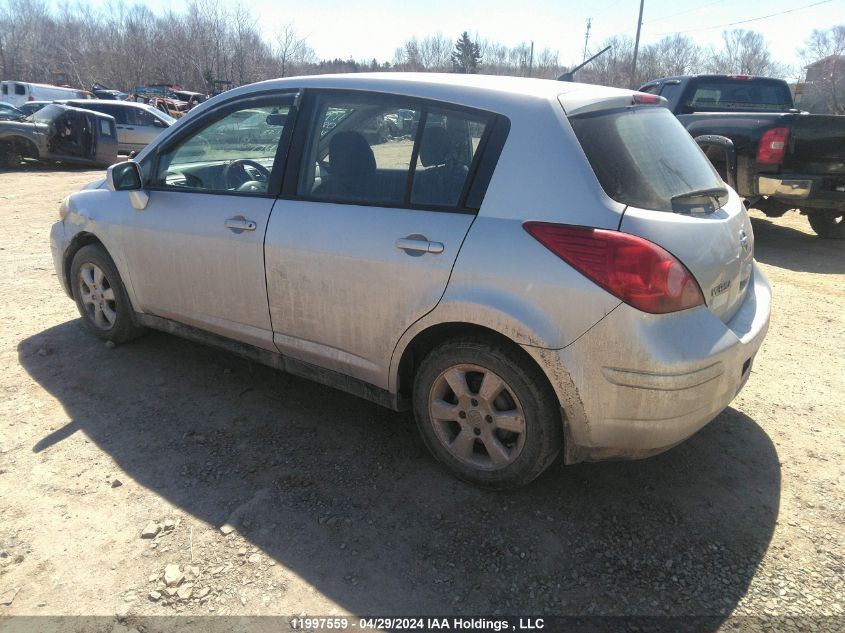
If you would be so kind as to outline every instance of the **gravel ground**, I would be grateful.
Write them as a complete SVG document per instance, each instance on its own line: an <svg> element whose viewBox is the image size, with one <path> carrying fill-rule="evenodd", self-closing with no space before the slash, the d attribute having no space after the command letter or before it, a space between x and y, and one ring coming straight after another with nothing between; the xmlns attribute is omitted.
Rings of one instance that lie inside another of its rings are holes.
<svg viewBox="0 0 845 633"><path fill-rule="evenodd" d="M0 616L104 616L89 627L78 628L79 620L0 618L0 630L45 630L48 621L72 630L164 630L188 620L161 620L151 628L145 617L173 614L218 616L213 622L240 629L219 616L363 614L709 616L705 629L843 630L845 626L843 413L845 388L845 244L813 238L804 218L794 213L773 221L753 212L758 257L774 288L775 304L771 328L746 387L728 410L690 440L663 455L643 461L555 466L524 490L506 494L479 491L446 476L428 455L408 418L339 392L165 334L153 333L130 344L108 349L85 332L53 273L47 235L60 199L100 173L29 168L0 174L0 213L7 223L0 237L0 269L5 279L0 350L3 395L0 411Z"/></svg>

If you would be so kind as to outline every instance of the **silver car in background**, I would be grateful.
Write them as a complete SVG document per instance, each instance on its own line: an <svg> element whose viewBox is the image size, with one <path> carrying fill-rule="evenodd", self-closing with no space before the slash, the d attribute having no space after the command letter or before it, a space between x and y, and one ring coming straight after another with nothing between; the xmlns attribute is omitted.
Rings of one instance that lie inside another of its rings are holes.
<svg viewBox="0 0 845 633"><path fill-rule="evenodd" d="M128 341L149 326L219 346L399 410L411 409L427 448L455 475L485 487L521 486L538 476L562 451L565 462L640 457L662 452L692 435L725 408L743 386L768 327L771 295L768 283L753 259L753 232L743 202L721 180L692 139L656 96L611 88L519 78L388 73L280 79L235 89L202 104L130 161L110 167L106 179L66 198L50 237L58 276L93 335L116 342ZM402 135L378 140L367 134L376 122L400 116L409 123Z"/></svg>
<svg viewBox="0 0 845 633"><path fill-rule="evenodd" d="M145 104L126 101L95 99L62 101L73 107L87 109L112 116L115 120L118 142L118 153L123 154L128 154L133 151L140 151L150 143L163 131L175 123L176 119L163 112Z"/></svg>

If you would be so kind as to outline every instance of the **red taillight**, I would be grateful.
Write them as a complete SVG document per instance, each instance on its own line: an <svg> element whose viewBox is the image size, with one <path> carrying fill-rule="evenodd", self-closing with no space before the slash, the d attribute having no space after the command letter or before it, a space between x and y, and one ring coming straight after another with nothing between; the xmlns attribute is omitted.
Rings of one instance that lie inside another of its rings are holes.
<svg viewBox="0 0 845 633"><path fill-rule="evenodd" d="M661 102L661 97L657 95L653 94L645 93L635 93L633 96L633 104L638 105L659 105Z"/></svg>
<svg viewBox="0 0 845 633"><path fill-rule="evenodd" d="M785 155L789 129L785 127L779 127L767 130L762 136L758 149L757 158L757 163L775 165L780 164L783 160Z"/></svg>
<svg viewBox="0 0 845 633"><path fill-rule="evenodd" d="M748 81L754 79L754 77L749 75L728 75L728 78L731 79L735 80Z"/></svg>
<svg viewBox="0 0 845 633"><path fill-rule="evenodd" d="M703 305L704 298L697 282L684 265L671 254L659 246L639 237L616 231L578 227L541 222L526 222L523 226L527 232L555 254L598 285L632 306L645 312L663 314Z"/></svg>
<svg viewBox="0 0 845 633"><path fill-rule="evenodd" d="M28 98L28 101L34 101L34 98L31 94Z"/></svg>

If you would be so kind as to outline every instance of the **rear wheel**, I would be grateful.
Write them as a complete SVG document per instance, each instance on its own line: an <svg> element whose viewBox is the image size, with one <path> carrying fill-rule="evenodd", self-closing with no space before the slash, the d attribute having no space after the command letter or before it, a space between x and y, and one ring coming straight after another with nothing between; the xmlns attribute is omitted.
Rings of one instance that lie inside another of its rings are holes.
<svg viewBox="0 0 845 633"><path fill-rule="evenodd" d="M131 305L115 265L103 247L97 244L82 247L75 255L71 265L71 284L74 299L88 329L97 337L117 343L128 341L140 335L144 330L134 323Z"/></svg>
<svg viewBox="0 0 845 633"><path fill-rule="evenodd" d="M415 379L413 400L416 421L423 439L430 450L453 474L466 481L489 488L512 488L529 483L551 464L562 446L562 427L556 398L539 370L514 350L492 341L458 338L443 343L424 358Z"/></svg>
<svg viewBox="0 0 845 633"><path fill-rule="evenodd" d="M834 239L845 239L845 212L832 211L812 211L808 212L808 219L810 224L813 229L820 237Z"/></svg>

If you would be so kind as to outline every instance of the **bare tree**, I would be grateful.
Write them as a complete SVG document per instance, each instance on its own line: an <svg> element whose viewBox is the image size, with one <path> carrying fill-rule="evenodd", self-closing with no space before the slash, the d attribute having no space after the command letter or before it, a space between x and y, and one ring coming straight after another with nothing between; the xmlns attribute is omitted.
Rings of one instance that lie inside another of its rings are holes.
<svg viewBox="0 0 845 633"><path fill-rule="evenodd" d="M281 66L281 77L287 76L298 69L305 64L316 62L316 56L313 50L308 44L306 39L299 36L294 25L288 24L279 32L276 38L277 47L276 50L276 56Z"/></svg>
<svg viewBox="0 0 845 633"><path fill-rule="evenodd" d="M707 64L708 70L715 73L757 75L780 77L788 73L788 68L774 61L767 44L761 33L742 29L731 30L722 33L723 44L721 49L713 52Z"/></svg>
<svg viewBox="0 0 845 633"><path fill-rule="evenodd" d="M434 71L447 72L450 68L450 59L452 42L440 33L438 33L433 36L426 37L421 40L419 44L420 61L426 70Z"/></svg>
<svg viewBox="0 0 845 633"><path fill-rule="evenodd" d="M799 50L799 55L807 69L806 82L800 103L801 107L814 112L829 112L837 114L845 114L845 24L833 26L825 30L815 29L806 42L804 48Z"/></svg>

